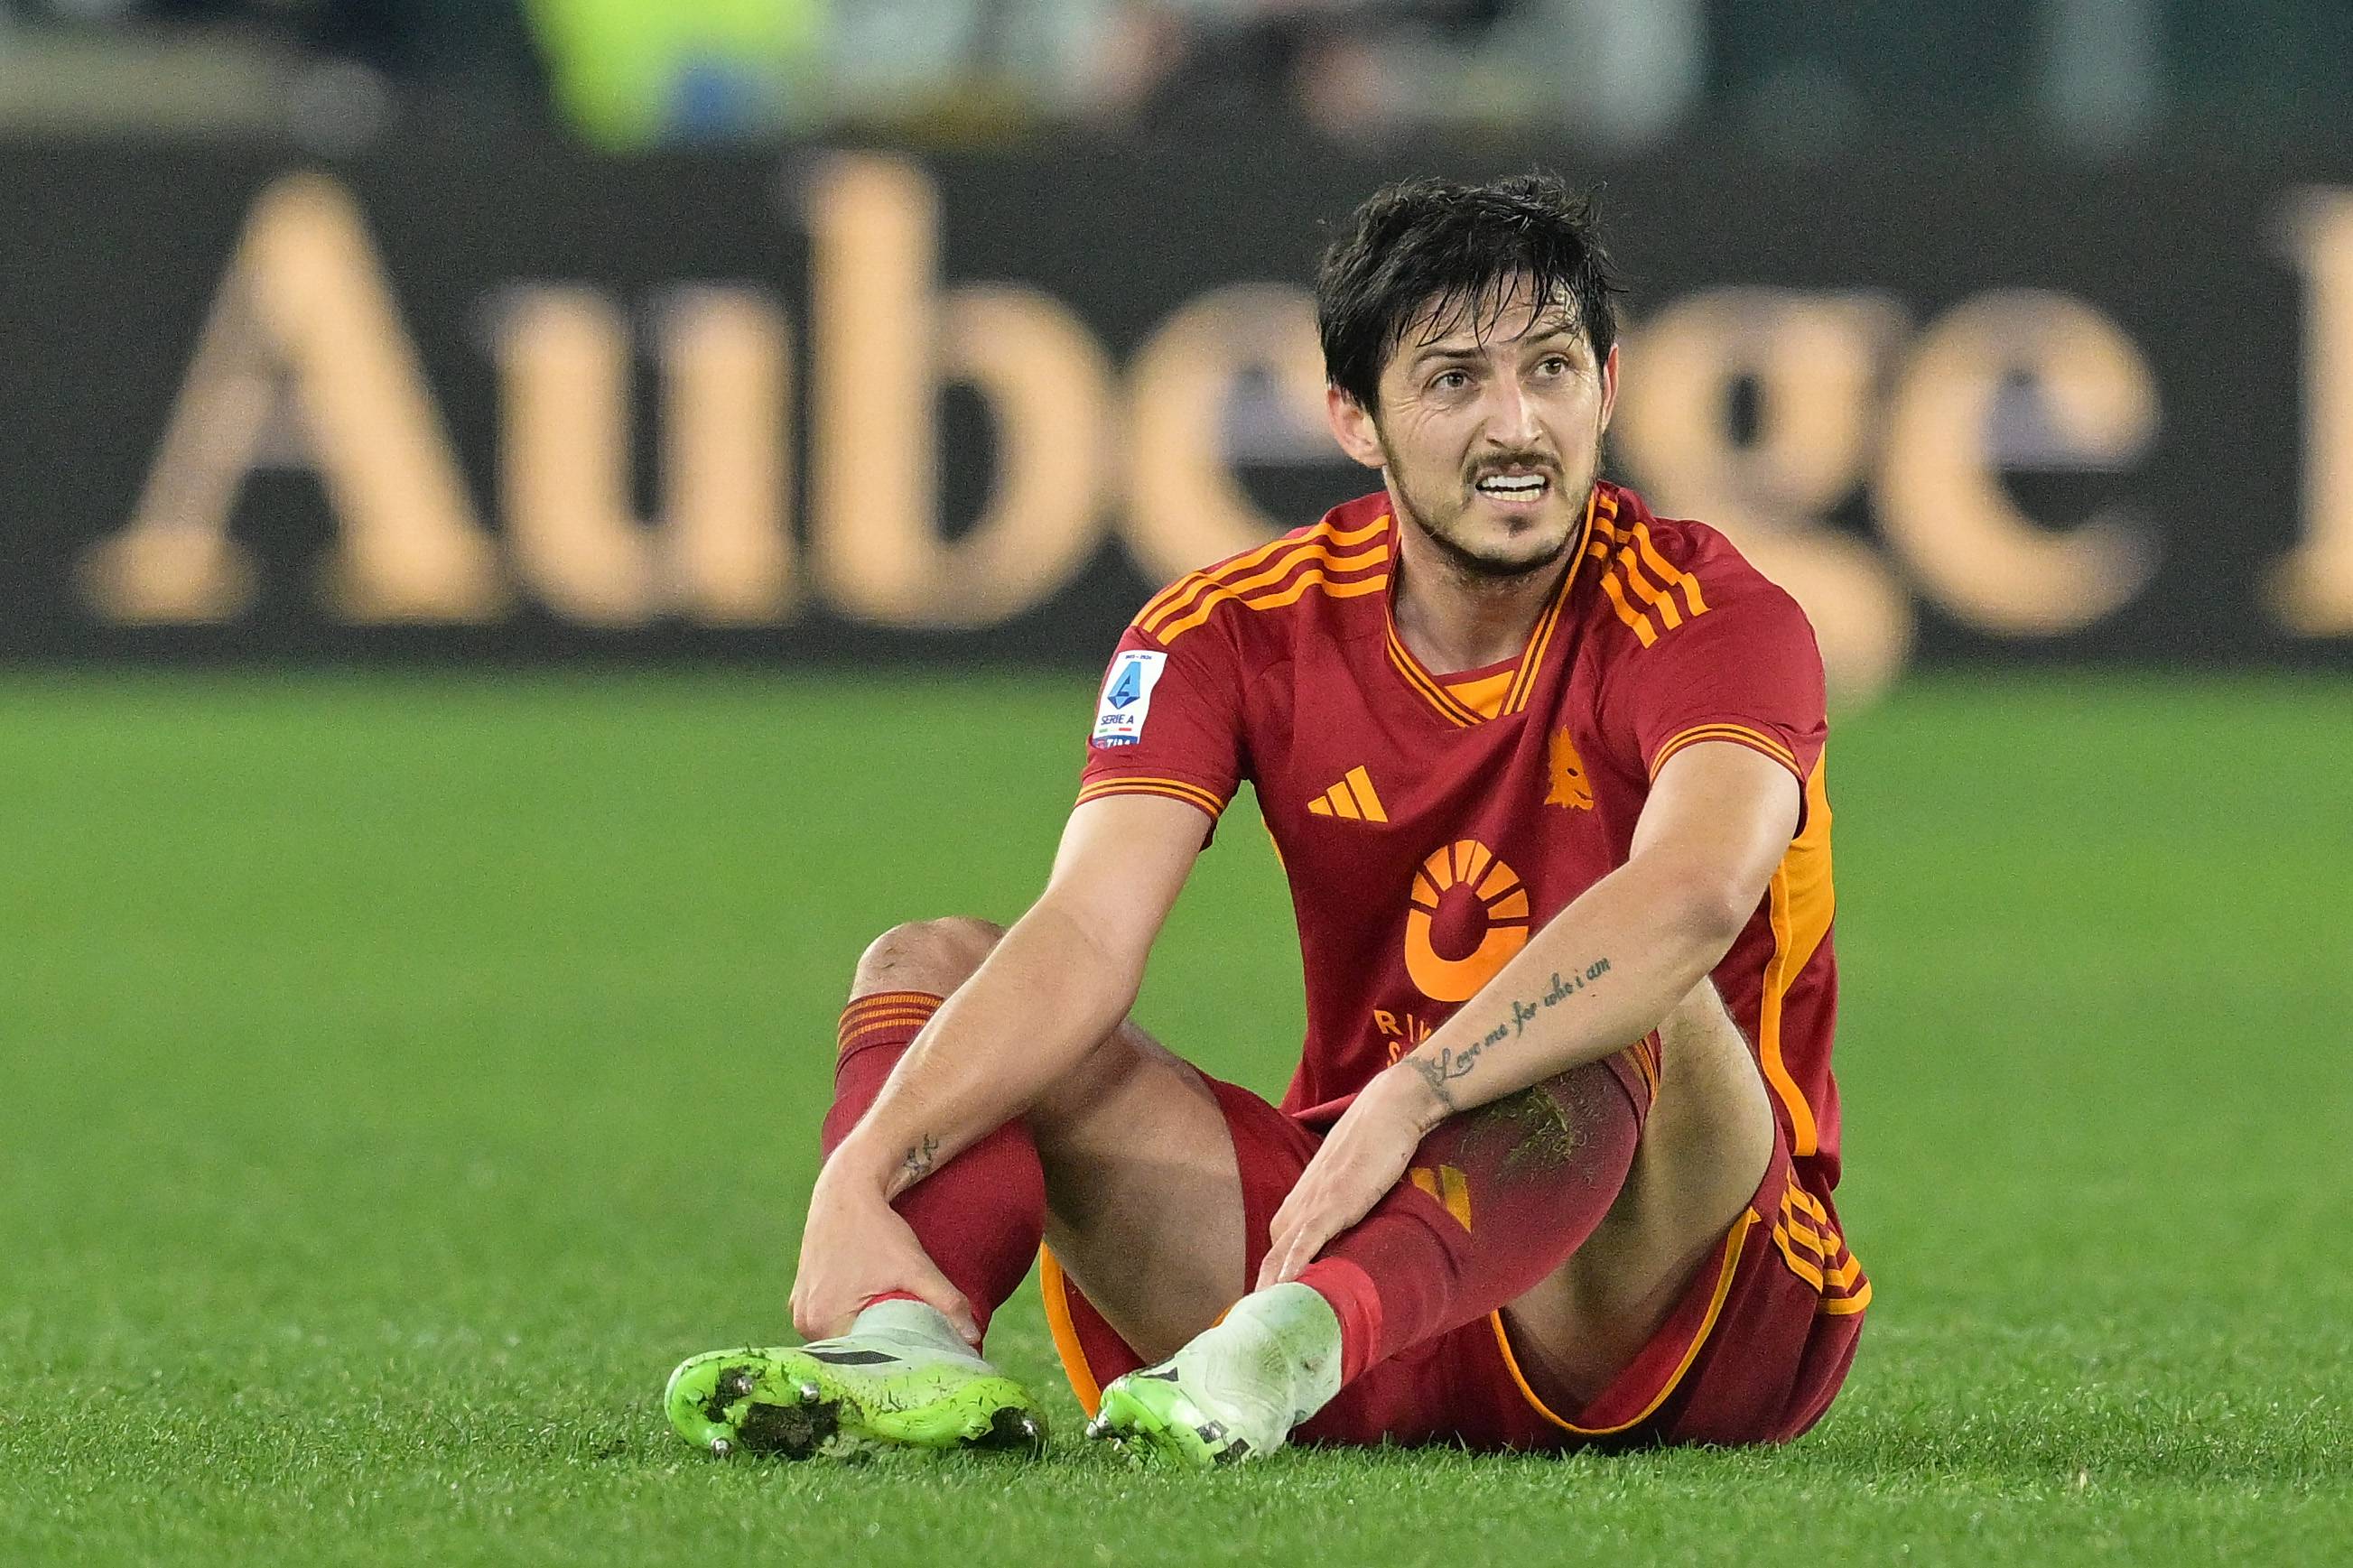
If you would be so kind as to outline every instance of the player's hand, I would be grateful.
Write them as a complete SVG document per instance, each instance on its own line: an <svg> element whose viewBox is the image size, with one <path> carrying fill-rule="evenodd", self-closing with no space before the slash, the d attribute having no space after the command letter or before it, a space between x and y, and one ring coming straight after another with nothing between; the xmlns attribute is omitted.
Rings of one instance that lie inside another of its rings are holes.
<svg viewBox="0 0 2353 1568"><path fill-rule="evenodd" d="M1426 1131L1413 1089L1391 1072L1375 1076L1337 1121L1271 1223L1271 1244L1253 1288L1261 1289L1293 1280L1333 1238L1362 1219L1403 1177Z"/></svg>
<svg viewBox="0 0 2353 1568"><path fill-rule="evenodd" d="M873 1186L849 1178L836 1179L830 1163L813 1193L790 1301L795 1329L806 1339L831 1338L846 1331L858 1313L877 1296L894 1291L910 1293L937 1309L967 1342L977 1347L979 1336L969 1303L932 1263L913 1231Z"/></svg>

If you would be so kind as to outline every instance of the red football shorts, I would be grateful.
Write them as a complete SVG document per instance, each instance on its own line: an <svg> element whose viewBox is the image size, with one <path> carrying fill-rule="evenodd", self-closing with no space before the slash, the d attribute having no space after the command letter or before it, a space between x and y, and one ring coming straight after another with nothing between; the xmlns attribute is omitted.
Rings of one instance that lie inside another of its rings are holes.
<svg viewBox="0 0 2353 1568"><path fill-rule="evenodd" d="M1777 1132L1776 1150L1755 1197L1701 1268L1659 1331L1600 1395L1573 1413L1550 1410L1521 1376L1500 1312L1405 1352L1372 1368L1294 1434L1295 1440L1351 1445L1448 1443L1481 1449L1788 1442L1819 1421L1845 1378L1859 1336L1870 1288L1837 1235L1834 1212L1797 1183L1784 1139ZM1248 1243L1247 1277L1254 1277L1270 1243L1269 1222L1318 1147L1320 1134L1249 1091L1212 1079L1240 1164ZM1144 1364L1046 1252L1041 1269L1047 1317L1074 1393L1092 1416L1103 1384Z"/></svg>

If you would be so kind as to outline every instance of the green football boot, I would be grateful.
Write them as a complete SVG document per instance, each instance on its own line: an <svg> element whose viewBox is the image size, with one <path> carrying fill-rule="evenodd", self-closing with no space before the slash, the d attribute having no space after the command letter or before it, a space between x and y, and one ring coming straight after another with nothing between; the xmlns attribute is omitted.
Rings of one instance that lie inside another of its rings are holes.
<svg viewBox="0 0 2353 1568"><path fill-rule="evenodd" d="M1124 1375L1103 1389L1099 1412L1085 1430L1089 1437L1109 1440L1134 1458L1201 1470L1271 1453L1284 1444L1292 1428L1328 1403L1340 1387L1341 1336L1337 1317L1320 1293L1295 1282L1244 1296L1218 1325L1196 1337L1166 1362Z"/></svg>
<svg viewBox="0 0 2353 1568"><path fill-rule="evenodd" d="M870 1307L844 1336L794 1347L720 1351L696 1356L681 1364L669 1379L663 1404L670 1423L687 1442L723 1457L736 1451L781 1454L795 1460L820 1454L837 1457L887 1448L1008 1450L1034 1454L1045 1444L1044 1418L1028 1392L969 1350L934 1310L922 1303L893 1300Z"/></svg>
<svg viewBox="0 0 2353 1568"><path fill-rule="evenodd" d="M1254 1424L1255 1437L1226 1411L1215 1415L1199 1405L1182 1384L1182 1376L1172 1363L1126 1374L1103 1389L1099 1412L1085 1430L1088 1437L1107 1440L1133 1458L1199 1470L1238 1461L1281 1445L1286 1431L1278 1412L1265 1411L1266 1419Z"/></svg>

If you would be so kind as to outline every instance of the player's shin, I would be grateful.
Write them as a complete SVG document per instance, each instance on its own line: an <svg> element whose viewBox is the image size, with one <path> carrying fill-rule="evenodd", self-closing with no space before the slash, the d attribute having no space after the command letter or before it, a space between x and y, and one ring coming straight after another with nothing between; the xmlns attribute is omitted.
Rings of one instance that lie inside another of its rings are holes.
<svg viewBox="0 0 2353 1568"><path fill-rule="evenodd" d="M692 1357L673 1373L664 1394L665 1412L682 1438L719 1455L747 1449L799 1458L881 1447L1035 1449L1044 1439L1044 1420L1028 1392L990 1365L936 1308L904 1292L887 1291L867 1301L843 1334L797 1346L739 1348ZM902 1194L893 1205L934 1267L965 1300L979 1330L1022 1280L1043 1237L1046 1191L1038 1155L1026 1128L1017 1121L980 1140ZM897 992L854 999L842 1017L834 1101L823 1123L822 1148L828 1157L881 1092L893 1067L942 1000L930 993Z"/></svg>
<svg viewBox="0 0 2353 1568"><path fill-rule="evenodd" d="M1044 1175L1028 1128L1015 1121L977 1141L901 1195L892 1205L914 1233L930 1260L970 1304L975 1323L985 1334L991 1313L1018 1288L1036 1256L1045 1230L1046 1203ZM833 1102L824 1121L820 1148L828 1158L873 1103L896 1064L943 999L926 992L892 992L854 998L842 1014Z"/></svg>
<svg viewBox="0 0 2353 1568"><path fill-rule="evenodd" d="M1641 1129L1636 1102L1608 1063L1596 1063L1443 1122L1419 1145L1408 1178L1291 1282L1252 1292L1167 1362L1122 1377L1106 1389L1091 1435L1112 1438L1137 1452L1195 1466L1223 1463L1271 1450L1368 1368L1404 1349L1472 1322L1523 1295L1564 1264L1600 1222L1626 1180Z"/></svg>
<svg viewBox="0 0 2353 1568"><path fill-rule="evenodd" d="M1640 1138L1641 1118L1632 1096L1608 1063L1593 1063L1441 1122L1419 1146L1408 1178L1358 1224L1335 1239L1299 1278L1330 1303L1339 1322L1342 1384L1397 1352L1477 1320L1525 1294L1565 1264L1602 1220L1624 1184Z"/></svg>

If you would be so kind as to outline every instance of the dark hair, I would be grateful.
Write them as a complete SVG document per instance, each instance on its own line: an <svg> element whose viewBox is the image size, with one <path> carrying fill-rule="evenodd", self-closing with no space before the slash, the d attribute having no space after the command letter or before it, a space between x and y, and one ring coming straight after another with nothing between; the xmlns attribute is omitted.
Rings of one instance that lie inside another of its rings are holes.
<svg viewBox="0 0 2353 1568"><path fill-rule="evenodd" d="M1348 230L1324 253L1316 283L1318 327L1328 380L1368 411L1377 410L1379 372L1414 322L1435 310L1434 330L1442 334L1469 320L1481 333L1492 328L1514 285L1533 284L1535 301L1567 301L1598 361L1607 356L1617 334L1613 295L1621 291L1599 239L1595 204L1552 174L1532 173L1478 185L1419 177L1378 189L1356 210Z"/></svg>

